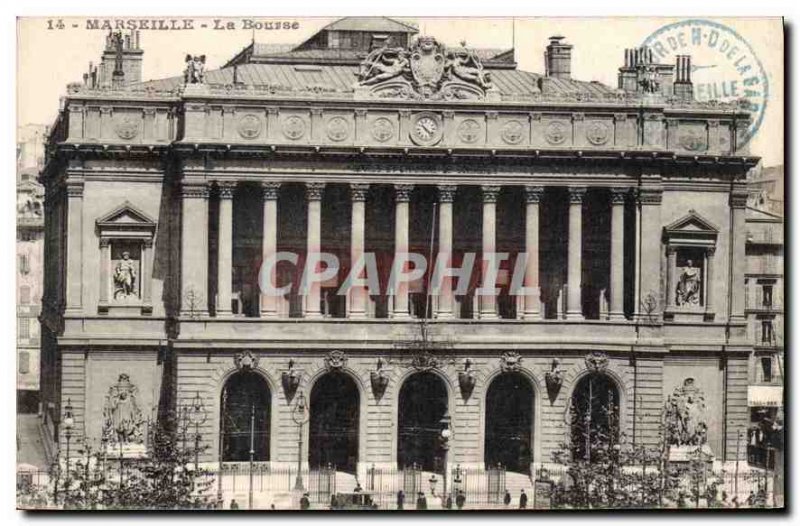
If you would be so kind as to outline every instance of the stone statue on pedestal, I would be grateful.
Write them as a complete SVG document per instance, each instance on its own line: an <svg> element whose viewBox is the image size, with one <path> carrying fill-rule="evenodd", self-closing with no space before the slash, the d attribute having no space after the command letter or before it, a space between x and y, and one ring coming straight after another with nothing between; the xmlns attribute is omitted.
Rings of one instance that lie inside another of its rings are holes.
<svg viewBox="0 0 800 526"><path fill-rule="evenodd" d="M687 260L687 265L681 269L681 273L679 277L676 289L676 304L679 306L695 306L699 305L700 299L700 288L701 278L700 269L694 266L692 260Z"/></svg>

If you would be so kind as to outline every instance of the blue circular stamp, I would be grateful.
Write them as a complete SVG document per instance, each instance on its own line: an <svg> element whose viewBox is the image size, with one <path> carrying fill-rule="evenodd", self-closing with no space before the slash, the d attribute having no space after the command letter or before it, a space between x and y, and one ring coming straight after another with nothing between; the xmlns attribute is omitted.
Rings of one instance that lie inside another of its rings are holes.
<svg viewBox="0 0 800 526"><path fill-rule="evenodd" d="M742 101L742 107L752 113L752 122L745 132L739 139L740 146L745 144L755 135L762 123L769 98L769 82L762 64L747 41L731 28L718 22L704 19L689 19L663 26L647 37L641 45L651 50L655 59L662 63L675 63L676 55L691 55L691 76L695 99L701 102L713 101L726 102Z"/></svg>

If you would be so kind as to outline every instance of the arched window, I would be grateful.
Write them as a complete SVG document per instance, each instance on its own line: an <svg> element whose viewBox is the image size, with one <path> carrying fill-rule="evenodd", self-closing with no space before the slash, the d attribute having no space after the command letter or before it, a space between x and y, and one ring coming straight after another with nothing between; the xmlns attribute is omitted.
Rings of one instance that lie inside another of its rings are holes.
<svg viewBox="0 0 800 526"><path fill-rule="evenodd" d="M221 406L222 414L222 438L220 446L223 461L241 462L250 460L250 445L252 439L254 452L253 461L270 461L270 430L271 394L268 384L259 374L249 371L243 371L235 374L227 380L223 389Z"/></svg>
<svg viewBox="0 0 800 526"><path fill-rule="evenodd" d="M330 372L318 379L311 390L310 407L309 463L312 468L330 465L341 471L355 473L357 468L359 444L359 420L360 398L358 388L353 379L345 373L337 372Z"/></svg>
<svg viewBox="0 0 800 526"><path fill-rule="evenodd" d="M440 377L430 372L420 372L411 376L404 382L400 392L398 414L398 452L397 457L400 468L415 465L426 471L441 471L443 455L441 436L442 426L441 420L448 412L448 398L446 385Z"/></svg>

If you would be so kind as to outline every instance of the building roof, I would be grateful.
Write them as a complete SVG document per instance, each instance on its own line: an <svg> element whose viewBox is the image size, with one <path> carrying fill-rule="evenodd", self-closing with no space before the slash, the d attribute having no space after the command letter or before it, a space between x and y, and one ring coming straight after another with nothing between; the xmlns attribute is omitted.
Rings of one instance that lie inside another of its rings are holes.
<svg viewBox="0 0 800 526"><path fill-rule="evenodd" d="M329 92L349 93L354 91L354 85L357 79L358 66L346 65L318 65L281 63L275 64L250 63L237 66L237 80L242 86L273 87L280 91L300 91L318 88L322 88ZM609 96L615 93L615 89L597 82L587 82L570 79L554 79L540 74L514 69L499 69L491 71L492 81L503 97L524 97L544 93L556 95L584 95L598 97ZM184 81L182 75L170 78L149 81L129 86L133 89L152 89L158 91L172 91L182 86ZM231 85L234 79L234 66L206 72L206 82L210 84Z"/></svg>
<svg viewBox="0 0 800 526"><path fill-rule="evenodd" d="M346 17L333 22L322 28L320 31L358 31L381 32L394 32L417 33L418 29L416 26L387 17L362 17Z"/></svg>

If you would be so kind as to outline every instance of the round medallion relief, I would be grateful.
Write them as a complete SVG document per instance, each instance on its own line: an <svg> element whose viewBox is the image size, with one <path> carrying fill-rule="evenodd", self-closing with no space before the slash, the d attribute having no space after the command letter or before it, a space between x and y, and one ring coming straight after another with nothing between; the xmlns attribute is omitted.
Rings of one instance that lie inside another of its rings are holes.
<svg viewBox="0 0 800 526"><path fill-rule="evenodd" d="M545 137L548 143L555 145L564 143L567 137L568 129L565 123L559 121L549 122L546 128Z"/></svg>
<svg viewBox="0 0 800 526"><path fill-rule="evenodd" d="M506 143L511 144L517 144L521 142L524 137L524 126L519 121L513 120L508 122L502 127L501 136Z"/></svg>
<svg viewBox="0 0 800 526"><path fill-rule="evenodd" d="M124 115L118 119L115 125L115 131L120 138L126 140L132 139L138 135L140 119L137 118L131 115Z"/></svg>
<svg viewBox="0 0 800 526"><path fill-rule="evenodd" d="M260 135L262 128L262 121L257 115L247 114L240 118L237 127L239 134L246 139L254 139Z"/></svg>
<svg viewBox="0 0 800 526"><path fill-rule="evenodd" d="M371 133L374 139L380 142L385 142L392 138L394 134L394 125L389 119L382 117L375 120L372 124Z"/></svg>
<svg viewBox="0 0 800 526"><path fill-rule="evenodd" d="M283 121L283 132L286 137L290 139L295 140L302 138L306 130L306 123L300 116L290 116Z"/></svg>
<svg viewBox="0 0 800 526"><path fill-rule="evenodd" d="M337 116L328 120L326 127L327 136L332 141L338 142L348 138L350 131L350 127L348 122L345 118Z"/></svg>
<svg viewBox="0 0 800 526"><path fill-rule="evenodd" d="M587 141L594 145L602 145L608 142L610 134L610 130L608 125L602 122L593 122L588 125L586 132Z"/></svg>
<svg viewBox="0 0 800 526"><path fill-rule="evenodd" d="M470 119L465 119L458 127L457 132L461 141L468 144L472 144L478 141L481 133L481 125L476 120Z"/></svg>

